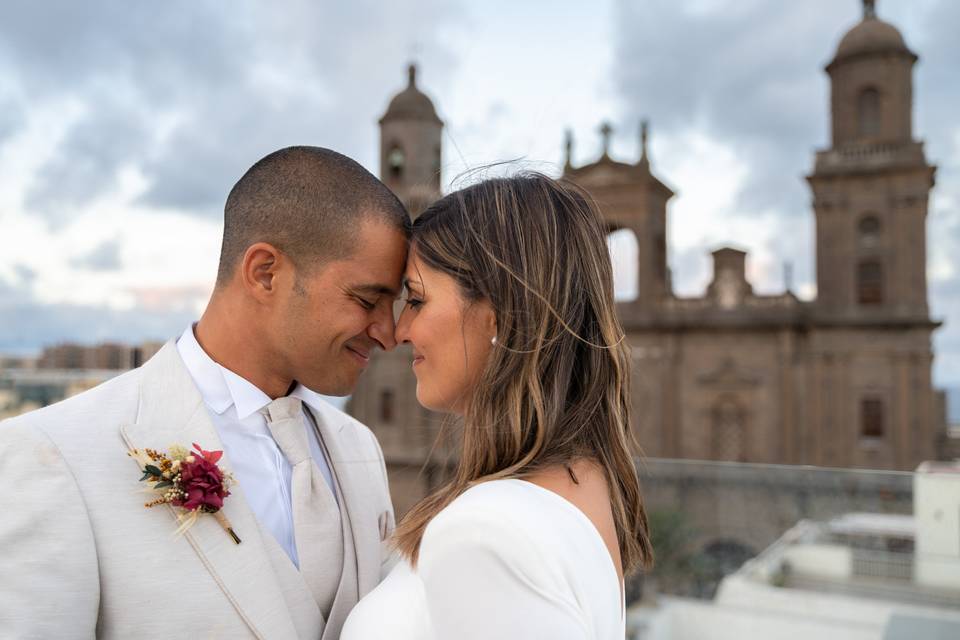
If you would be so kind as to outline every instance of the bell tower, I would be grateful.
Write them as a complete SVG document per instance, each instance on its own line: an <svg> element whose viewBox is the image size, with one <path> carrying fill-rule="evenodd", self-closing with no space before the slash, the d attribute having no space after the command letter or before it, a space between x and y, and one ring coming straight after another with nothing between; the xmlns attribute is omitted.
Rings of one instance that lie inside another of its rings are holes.
<svg viewBox="0 0 960 640"><path fill-rule="evenodd" d="M639 160L635 163L619 162L610 157L610 141L614 129L606 122L599 129L602 136L602 153L597 162L574 168L571 157L573 141L571 134L567 134L563 176L589 191L599 207L608 231L629 230L636 239L638 252L636 268L637 298L620 304L622 320L626 324L649 320L665 299L672 295L671 275L668 266L666 238L667 226L667 204L675 193L652 173L648 149L649 127L646 120L640 123Z"/></svg>
<svg viewBox="0 0 960 640"><path fill-rule="evenodd" d="M928 321L925 232L929 193L934 183L935 168L926 162L922 142L914 140L912 130L912 69L918 58L909 48L897 28L877 18L875 0L863 0L863 19L841 39L833 59L826 67L831 86L831 148L817 152L814 173L807 178L813 191L816 221L818 309L825 317L853 319L892 318Z"/></svg>
<svg viewBox="0 0 960 640"><path fill-rule="evenodd" d="M381 136L380 149L380 176L384 183L397 194L414 217L441 195L441 143L443 123L438 116L432 102L417 86L417 66L411 63L408 68L408 86L392 99L385 114L379 120Z"/></svg>

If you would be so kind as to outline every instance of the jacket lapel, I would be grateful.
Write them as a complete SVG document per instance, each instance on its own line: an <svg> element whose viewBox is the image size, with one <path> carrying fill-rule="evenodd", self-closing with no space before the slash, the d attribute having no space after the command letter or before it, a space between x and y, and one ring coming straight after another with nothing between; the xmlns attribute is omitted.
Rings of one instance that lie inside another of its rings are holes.
<svg viewBox="0 0 960 640"><path fill-rule="evenodd" d="M202 515L177 543L190 544L244 621L257 638L296 638L296 632L263 544L258 525L240 487L235 485L224 502L223 512L243 542L237 546L212 516ZM143 368L137 423L121 427L123 439L129 448L152 448L165 451L172 444L180 444L189 448L194 441L206 450L222 450L223 446L200 395L174 344L171 340ZM168 506L171 535L177 526L174 509ZM221 468L230 471L230 463L225 454L220 463Z"/></svg>
<svg viewBox="0 0 960 640"><path fill-rule="evenodd" d="M369 455L356 439L357 435L355 428L350 428L342 417L310 407L329 453L350 522L356 554L358 595L369 593L380 581L380 546L377 503L372 493L371 478L379 472L378 461L369 459Z"/></svg>

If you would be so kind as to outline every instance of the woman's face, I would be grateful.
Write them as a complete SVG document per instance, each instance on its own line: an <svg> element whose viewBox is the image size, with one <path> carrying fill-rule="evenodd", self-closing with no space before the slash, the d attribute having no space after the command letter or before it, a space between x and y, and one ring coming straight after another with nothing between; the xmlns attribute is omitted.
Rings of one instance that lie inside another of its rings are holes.
<svg viewBox="0 0 960 640"><path fill-rule="evenodd" d="M482 372L492 347L491 340L496 334L496 321L492 306L485 300L470 302L465 300L456 281L445 273L433 269L420 262L414 249L410 252L405 274L407 301L397 323L396 342L411 343L413 350L413 370L417 379L417 398L421 405L431 410L463 414L468 404L472 391Z"/></svg>

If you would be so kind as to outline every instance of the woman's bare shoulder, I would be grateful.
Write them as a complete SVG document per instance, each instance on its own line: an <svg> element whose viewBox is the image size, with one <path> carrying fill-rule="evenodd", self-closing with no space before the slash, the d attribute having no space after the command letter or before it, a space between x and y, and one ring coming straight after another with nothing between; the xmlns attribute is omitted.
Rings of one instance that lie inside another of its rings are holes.
<svg viewBox="0 0 960 640"><path fill-rule="evenodd" d="M578 460L566 466L558 465L535 473L525 478L529 482L536 484L557 494L579 509L593 523L607 547L622 580L622 566L617 535L610 500L609 486L602 468L591 460Z"/></svg>

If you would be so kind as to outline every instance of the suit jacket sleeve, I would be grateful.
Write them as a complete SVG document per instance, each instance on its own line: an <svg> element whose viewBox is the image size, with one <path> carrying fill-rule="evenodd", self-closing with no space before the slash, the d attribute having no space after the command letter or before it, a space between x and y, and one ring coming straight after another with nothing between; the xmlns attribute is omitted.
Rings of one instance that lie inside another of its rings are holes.
<svg viewBox="0 0 960 640"><path fill-rule="evenodd" d="M95 636L99 604L99 574L94 539L83 498L72 473L60 451L49 437L39 429L17 422L0 423L0 577L0 638L91 638Z"/></svg>

